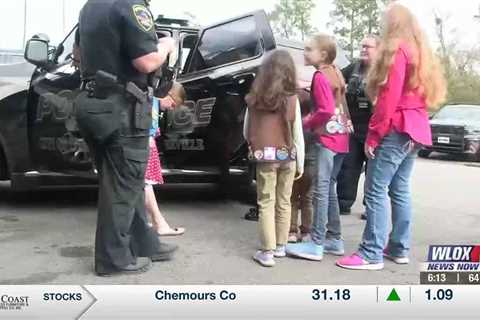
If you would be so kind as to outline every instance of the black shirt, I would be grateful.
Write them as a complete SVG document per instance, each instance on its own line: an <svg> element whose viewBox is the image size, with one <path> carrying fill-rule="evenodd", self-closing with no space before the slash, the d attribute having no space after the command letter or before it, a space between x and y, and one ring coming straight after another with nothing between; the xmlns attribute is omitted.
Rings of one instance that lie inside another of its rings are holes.
<svg viewBox="0 0 480 320"><path fill-rule="evenodd" d="M354 62L342 70L343 75L347 84L346 97L348 106L354 127L355 131L354 136L362 141L366 139L367 132L372 110L372 105L367 96L366 91L366 71L359 60Z"/></svg>
<svg viewBox="0 0 480 320"><path fill-rule="evenodd" d="M81 64L82 78L87 79L92 78L99 69L116 75L122 83L132 81L144 89L147 85L148 75L143 74L133 67L132 61L140 57L157 51L158 39L155 30L154 20L145 0L89 0L82 9L80 15L78 32L76 40L81 52Z"/></svg>

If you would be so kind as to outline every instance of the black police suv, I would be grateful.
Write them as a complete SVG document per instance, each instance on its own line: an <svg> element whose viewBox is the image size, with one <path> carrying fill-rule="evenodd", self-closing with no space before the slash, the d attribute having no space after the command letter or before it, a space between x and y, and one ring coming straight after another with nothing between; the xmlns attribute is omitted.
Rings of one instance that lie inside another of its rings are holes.
<svg viewBox="0 0 480 320"><path fill-rule="evenodd" d="M249 170L247 155L248 148L242 136L243 122L246 106L244 99L253 81L264 56L270 51L279 48L287 50L293 55L302 79L311 79L314 70L303 65L303 44L275 38L264 11L257 11L200 29L189 26L189 21L159 17L156 21L156 29L159 37L170 36L179 41L178 52L170 58L169 64L176 71L177 79L186 89L188 100L175 110L163 113L159 121L161 135L157 140L163 168L163 174L167 183L184 182L190 183L211 182L234 187L251 184L253 174ZM53 48L45 35L36 36L29 41L25 51L25 58L36 66L29 83L0 86L0 180L11 180L12 190L27 190L47 185L76 184L95 184L96 174L87 145L80 135L72 114L71 101L78 92L80 81L79 71L72 64L72 49L75 31L75 27L60 45ZM338 64L342 67L348 63L342 50L339 55Z"/></svg>
<svg viewBox="0 0 480 320"><path fill-rule="evenodd" d="M420 156L427 157L433 152L449 154L465 155L469 160L480 161L480 105L463 105L448 105L444 107L433 116L430 121L433 141L433 146L420 151Z"/></svg>

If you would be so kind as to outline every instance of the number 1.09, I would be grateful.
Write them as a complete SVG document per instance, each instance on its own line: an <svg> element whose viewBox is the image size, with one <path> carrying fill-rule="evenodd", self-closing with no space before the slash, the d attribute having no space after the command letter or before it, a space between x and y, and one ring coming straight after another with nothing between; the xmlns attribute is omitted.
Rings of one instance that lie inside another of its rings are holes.
<svg viewBox="0 0 480 320"><path fill-rule="evenodd" d="M449 301L453 299L453 290L449 289L442 289L434 290L428 289L430 290L425 291L427 300L430 301Z"/></svg>

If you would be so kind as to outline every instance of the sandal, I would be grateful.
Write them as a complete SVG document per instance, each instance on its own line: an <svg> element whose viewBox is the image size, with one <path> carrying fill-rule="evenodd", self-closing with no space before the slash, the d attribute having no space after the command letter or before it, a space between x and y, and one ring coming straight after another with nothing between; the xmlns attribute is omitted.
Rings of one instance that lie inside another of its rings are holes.
<svg viewBox="0 0 480 320"><path fill-rule="evenodd" d="M179 228L170 228L170 230L164 233L157 232L159 236L180 236L184 234L186 230L186 229L182 227L177 227Z"/></svg>
<svg viewBox="0 0 480 320"><path fill-rule="evenodd" d="M295 243L299 242L298 235L297 233L289 233L288 242L289 243Z"/></svg>

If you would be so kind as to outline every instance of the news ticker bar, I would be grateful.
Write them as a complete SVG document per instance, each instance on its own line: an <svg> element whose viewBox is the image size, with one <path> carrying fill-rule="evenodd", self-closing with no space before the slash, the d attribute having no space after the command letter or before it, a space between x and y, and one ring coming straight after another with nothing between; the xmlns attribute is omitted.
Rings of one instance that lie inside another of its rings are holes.
<svg viewBox="0 0 480 320"><path fill-rule="evenodd" d="M480 294L480 286L288 286L160 286L0 286L0 319L32 318L41 319L141 319L145 318L166 319L194 319L198 318L211 319L277 319L281 318L300 319L327 319L362 318L367 314L369 319L422 319L438 317L444 319L470 319L479 314L478 301Z"/></svg>

